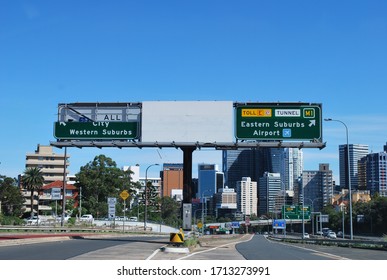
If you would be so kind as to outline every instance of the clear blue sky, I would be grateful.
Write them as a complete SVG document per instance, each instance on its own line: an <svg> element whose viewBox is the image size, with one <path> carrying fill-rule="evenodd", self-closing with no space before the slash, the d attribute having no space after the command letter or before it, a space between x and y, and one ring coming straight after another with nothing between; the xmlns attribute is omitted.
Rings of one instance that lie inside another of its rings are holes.
<svg viewBox="0 0 387 280"><path fill-rule="evenodd" d="M0 0L0 116L1 126L0 149L0 174L14 177L24 171L26 153L35 151L37 144L49 144L53 139L53 123L57 120L57 103L86 102L131 102L155 100L209 100L279 102L295 101L323 103L323 118L339 119L348 125L350 143L368 144L373 152L380 152L387 140L387 1L326 0L322 1L255 0L237 1L179 1L132 1L128 0L100 1L95 0L37 1ZM182 151L173 149L73 149L67 151L71 156L70 172L74 173L100 153L113 157L119 166L139 163L143 168L153 163L182 162ZM305 170L317 170L319 163L329 163L338 181L338 145L346 142L344 125L326 121L323 125L323 137L327 144L326 149L304 149ZM221 163L220 152L210 151L194 152L194 162ZM54 150L58 153L64 153L59 149Z"/></svg>

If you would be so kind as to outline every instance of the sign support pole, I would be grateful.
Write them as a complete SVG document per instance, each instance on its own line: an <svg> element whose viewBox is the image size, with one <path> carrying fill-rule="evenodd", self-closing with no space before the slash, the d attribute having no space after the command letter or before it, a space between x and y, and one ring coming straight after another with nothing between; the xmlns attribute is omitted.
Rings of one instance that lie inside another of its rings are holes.
<svg viewBox="0 0 387 280"><path fill-rule="evenodd" d="M192 199L192 154L196 147L192 146L188 147L183 147L181 148L183 152L183 203L191 203Z"/></svg>
<svg viewBox="0 0 387 280"><path fill-rule="evenodd" d="M65 147L64 154L64 164L63 181L63 197L62 202L63 200L62 211L61 225L63 228L64 224L66 207L66 176L67 170L66 172L67 164L67 147Z"/></svg>

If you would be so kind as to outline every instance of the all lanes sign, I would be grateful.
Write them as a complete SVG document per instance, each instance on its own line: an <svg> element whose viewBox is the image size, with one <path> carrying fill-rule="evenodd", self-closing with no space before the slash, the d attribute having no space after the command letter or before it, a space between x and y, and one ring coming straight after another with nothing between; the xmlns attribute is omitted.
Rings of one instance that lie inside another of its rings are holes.
<svg viewBox="0 0 387 280"><path fill-rule="evenodd" d="M266 104L255 104L241 105L236 108L236 138L250 140L297 140L322 141L321 116L321 104L301 104L297 103L283 104L279 103L278 105L270 103Z"/></svg>

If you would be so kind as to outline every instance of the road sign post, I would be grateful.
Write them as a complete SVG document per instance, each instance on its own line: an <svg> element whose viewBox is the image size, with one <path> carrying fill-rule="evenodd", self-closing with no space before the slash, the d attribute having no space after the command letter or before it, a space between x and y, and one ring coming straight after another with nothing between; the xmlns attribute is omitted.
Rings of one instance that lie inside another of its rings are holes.
<svg viewBox="0 0 387 280"><path fill-rule="evenodd" d="M114 221L115 217L115 212L116 200L118 200L114 197L108 197L108 214L109 220L113 219Z"/></svg>
<svg viewBox="0 0 387 280"><path fill-rule="evenodd" d="M129 194L127 190L123 190L120 194L120 196L124 201L124 208L123 213L124 211L123 227L123 232L125 231L125 227L126 211L126 200L129 196Z"/></svg>

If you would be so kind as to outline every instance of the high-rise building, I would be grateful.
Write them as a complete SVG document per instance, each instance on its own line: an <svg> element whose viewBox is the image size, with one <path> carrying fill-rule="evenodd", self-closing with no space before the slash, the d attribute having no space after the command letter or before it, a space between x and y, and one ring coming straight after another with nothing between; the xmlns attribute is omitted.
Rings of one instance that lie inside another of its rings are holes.
<svg viewBox="0 0 387 280"><path fill-rule="evenodd" d="M203 163L198 165L198 191L197 198L201 198L204 196L212 196L216 193L218 189L224 188L224 177L223 172L219 171L218 165L214 164L205 164Z"/></svg>
<svg viewBox="0 0 387 280"><path fill-rule="evenodd" d="M237 182L241 180L242 177L250 177L252 181L257 181L259 186L261 182L261 177L265 177L264 173L276 173L280 174L278 183L282 192L281 194L286 204L293 204L294 190L297 183L302 174L303 166L303 153L301 149L295 148L257 148L255 149L244 149L223 151L223 170L225 174L226 184L231 188L236 188ZM269 210L270 206L263 206L260 210L265 211Z"/></svg>
<svg viewBox="0 0 387 280"><path fill-rule="evenodd" d="M163 163L163 168L161 176L162 184L162 196L167 196L175 198L178 200L182 199L183 193L183 163L165 163L164 165Z"/></svg>
<svg viewBox="0 0 387 280"><path fill-rule="evenodd" d="M271 168L268 172L280 174L282 187L286 192L286 204L293 204L294 196L294 190L298 183L298 181L302 174L303 168L303 150L296 148L270 148L271 164Z"/></svg>
<svg viewBox="0 0 387 280"><path fill-rule="evenodd" d="M387 152L380 152L378 153L372 153L367 155L360 160L358 164L359 180L358 185L360 190L368 190L371 196L375 195L377 192L380 196L387 197Z"/></svg>
<svg viewBox="0 0 387 280"><path fill-rule="evenodd" d="M283 191L283 186L282 186L280 173L275 173L265 172L263 176L259 179L258 195L259 209L259 215L266 215L273 216L273 215L278 217L278 215L281 210L281 206L285 204L285 199Z"/></svg>
<svg viewBox="0 0 387 280"><path fill-rule="evenodd" d="M218 189L218 191L215 195L215 201L217 213L217 216L224 217L233 217L233 215L237 209L237 194L235 190L235 189L234 189L226 187Z"/></svg>
<svg viewBox="0 0 387 280"><path fill-rule="evenodd" d="M296 185L297 186L299 178L302 176L303 169L304 165L303 158L303 153L302 149L294 148L287 148L288 160L288 164L285 166L289 169L285 173L285 182L289 187L286 189L293 192Z"/></svg>
<svg viewBox="0 0 387 280"><path fill-rule="evenodd" d="M32 167L36 167L40 168L43 175L44 181L44 185L52 183L56 181L63 181L64 172L66 167L66 178L69 173L68 166L69 168L69 159L70 155L66 154L66 160L64 154L57 154L53 152L53 147L48 145L42 145L38 144L37 148L34 153L26 153L26 162L25 167L28 168Z"/></svg>
<svg viewBox="0 0 387 280"><path fill-rule="evenodd" d="M313 211L321 211L323 207L328 205L332 203L333 195L333 172L329 168L329 164L319 164L319 170L303 171L302 176L302 181L299 187L303 188L304 194L304 205L310 205ZM298 204L302 204L302 189L297 189Z"/></svg>
<svg viewBox="0 0 387 280"><path fill-rule="evenodd" d="M227 150L223 151L222 157L223 173L224 171L226 185L230 188L236 189L238 180L239 182L242 177L250 177L254 181L258 180L262 171L264 157L263 156L263 149L240 149L238 150Z"/></svg>
<svg viewBox="0 0 387 280"><path fill-rule="evenodd" d="M246 215L258 215L257 206L257 182L251 181L251 177L243 177L242 180L237 182L237 203L238 211L241 212Z"/></svg>
<svg viewBox="0 0 387 280"><path fill-rule="evenodd" d="M293 191L294 187L302 173L303 167L303 153L301 149L295 148L259 148L257 149L249 149L231 150L223 151L223 171L225 175L225 180L227 185L232 188L236 188L236 182L240 181L242 177L249 177L258 182L265 172L281 174L282 182L284 184L287 191Z"/></svg>
<svg viewBox="0 0 387 280"><path fill-rule="evenodd" d="M358 144L349 144L349 152L350 170L349 170L351 182L351 189L358 189L358 161L362 158L368 154L368 145ZM348 188L348 166L347 145L345 144L343 145L339 145L339 162L340 184L340 188Z"/></svg>

